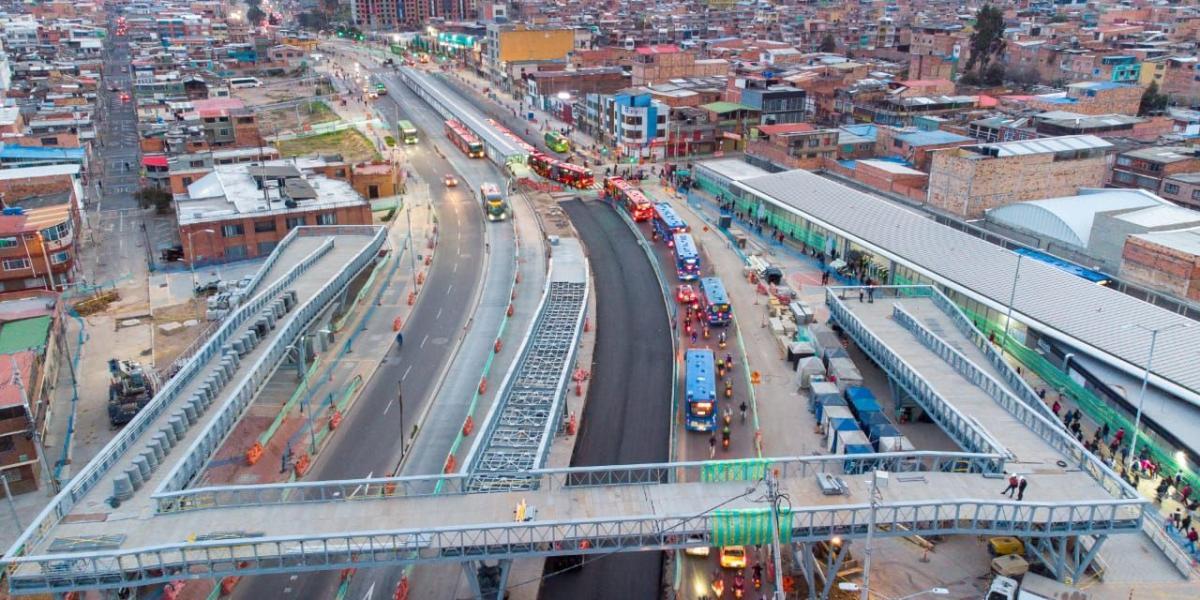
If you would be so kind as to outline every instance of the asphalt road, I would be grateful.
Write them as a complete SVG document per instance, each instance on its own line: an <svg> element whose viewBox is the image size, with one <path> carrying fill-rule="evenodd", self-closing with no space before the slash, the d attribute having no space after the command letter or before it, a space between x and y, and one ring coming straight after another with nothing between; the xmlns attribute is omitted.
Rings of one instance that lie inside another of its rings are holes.
<svg viewBox="0 0 1200 600"><path fill-rule="evenodd" d="M430 344L420 349L418 339L454 340L470 316L470 301L482 279L483 225L470 187L445 188L440 179L453 169L448 161L431 152L428 137L408 153L410 170L429 183L440 229L439 246L421 297L426 298L460 298L455 302L419 301L408 321L405 333L406 344L400 350L393 346L344 422L346 433L334 437L306 479L315 481L392 475L401 459L399 439L401 412L407 431L432 395L436 375L451 357L452 343ZM308 574L261 576L241 582L235 596L246 599L271 598L333 598L339 583L338 572L317 572ZM397 405L398 381L403 381L404 410ZM390 596L392 585L380 585L376 594ZM422 130L423 135L439 135L441 130ZM418 114L405 114L418 122Z"/></svg>
<svg viewBox="0 0 1200 600"><path fill-rule="evenodd" d="M101 176L101 209L126 209L137 208L137 202L133 195L139 186L140 152L136 108L132 95L129 46L127 38L115 36L115 25L111 25L108 32L110 40L105 46L102 85L98 114L102 119L97 128L97 137L101 145L99 152L101 160L97 170ZM129 101L122 101L119 96L128 93ZM118 91L111 91L114 86Z"/></svg>
<svg viewBox="0 0 1200 600"><path fill-rule="evenodd" d="M672 335L655 275L633 233L611 207L600 202L575 200L561 203L587 247L597 293L597 318L596 339L588 399L582 417L571 466L593 466L667 461L669 453ZM662 552L648 552L635 554L617 554L591 559L582 566L542 580L541 597L549 599L615 598L652 599L661 596Z"/></svg>

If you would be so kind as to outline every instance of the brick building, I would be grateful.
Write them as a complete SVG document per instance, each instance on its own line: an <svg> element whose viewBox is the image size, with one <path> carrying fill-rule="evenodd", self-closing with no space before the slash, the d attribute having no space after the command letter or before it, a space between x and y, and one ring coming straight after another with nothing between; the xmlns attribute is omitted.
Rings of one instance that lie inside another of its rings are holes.
<svg viewBox="0 0 1200 600"><path fill-rule="evenodd" d="M7 295L0 303L0 469L13 495L31 492L44 486L43 475L53 460L43 456L44 449L35 442L43 439L51 414L56 410L69 410L69 407L57 407L52 404L52 392L62 361L67 360L62 319L62 304L58 292L33 291Z"/></svg>
<svg viewBox="0 0 1200 600"><path fill-rule="evenodd" d="M1094 136L1082 135L965 146L934 152L931 165L928 202L935 207L966 218L981 218L986 210L1021 201L1075 195L1080 187L1101 187L1109 169L1108 153L1113 149L1111 144Z"/></svg>
<svg viewBox="0 0 1200 600"><path fill-rule="evenodd" d="M917 131L880 126L876 133L876 156L892 156L901 158L919 170L928 171L933 151L967 145L975 142L972 138L941 130L927 131Z"/></svg>
<svg viewBox="0 0 1200 600"><path fill-rule="evenodd" d="M82 189L79 165L51 165L0 170L0 199L4 208L19 209L19 214L0 216L0 291L16 291L41 288L60 290L74 280L77 247L76 239L84 221L81 207Z"/></svg>
<svg viewBox="0 0 1200 600"><path fill-rule="evenodd" d="M1193 301L1200 301L1200 228L1130 235L1126 240L1122 255L1120 274L1123 279Z"/></svg>
<svg viewBox="0 0 1200 600"><path fill-rule="evenodd" d="M1071 84L1067 86L1066 97L1054 96L1035 96L1026 101L1030 108L1043 111L1068 111L1088 115L1120 114L1137 115L1143 91L1138 85L1126 84L1103 81L1092 81Z"/></svg>
<svg viewBox="0 0 1200 600"><path fill-rule="evenodd" d="M1163 181L1167 176L1200 171L1200 149L1187 147L1170 146L1144 148L1121 153L1116 156L1112 171L1110 184L1116 187L1135 187L1158 193L1163 186Z"/></svg>
<svg viewBox="0 0 1200 600"><path fill-rule="evenodd" d="M222 165L189 186L186 196L176 198L177 218L186 261L208 263L247 259L267 255L291 229L301 226L370 224L372 220L370 204L353 183L353 173L349 165L307 159L291 159L258 165L240 164ZM379 188L391 184L372 164L358 186L383 196L396 191Z"/></svg>
<svg viewBox="0 0 1200 600"><path fill-rule="evenodd" d="M723 59L697 59L695 55L685 51L673 44L637 47L632 66L632 85L637 86L658 84L673 79L722 75L727 75L730 63Z"/></svg>
<svg viewBox="0 0 1200 600"><path fill-rule="evenodd" d="M746 147L747 154L787 169L804 169L815 170L821 168L824 159L834 159L838 148L838 129L820 129L806 123L790 123L792 124L764 125L753 129Z"/></svg>
<svg viewBox="0 0 1200 600"><path fill-rule="evenodd" d="M1184 173L1165 177L1159 195L1165 199L1195 210L1200 210L1200 173Z"/></svg>

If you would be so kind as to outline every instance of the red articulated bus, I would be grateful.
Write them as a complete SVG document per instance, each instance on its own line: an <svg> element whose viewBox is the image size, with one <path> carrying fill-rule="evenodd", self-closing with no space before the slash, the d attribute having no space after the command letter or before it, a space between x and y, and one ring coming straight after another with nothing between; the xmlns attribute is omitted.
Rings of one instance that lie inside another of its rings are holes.
<svg viewBox="0 0 1200 600"><path fill-rule="evenodd" d="M604 188L605 194L625 208L635 222L648 221L653 217L654 211L653 203L646 197L642 191L622 178L618 177L609 177L605 179Z"/></svg>
<svg viewBox="0 0 1200 600"><path fill-rule="evenodd" d="M459 121L451 119L445 122L445 130L447 135L451 142L469 157L474 158L484 158L484 150L482 142L468 129Z"/></svg>
<svg viewBox="0 0 1200 600"><path fill-rule="evenodd" d="M595 183L594 175L590 169L561 161L540 152L531 152L528 161L530 168L541 177L545 178L575 189L587 189L593 187Z"/></svg>

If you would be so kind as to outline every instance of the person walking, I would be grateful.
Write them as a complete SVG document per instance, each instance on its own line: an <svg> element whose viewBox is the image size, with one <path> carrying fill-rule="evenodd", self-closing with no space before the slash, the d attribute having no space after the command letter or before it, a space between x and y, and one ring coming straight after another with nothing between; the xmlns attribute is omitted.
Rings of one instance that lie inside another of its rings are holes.
<svg viewBox="0 0 1200 600"><path fill-rule="evenodd" d="M1196 544L1198 539L1200 539L1200 536L1195 529L1189 529L1187 532L1187 544L1189 552L1194 554L1197 549Z"/></svg>
<svg viewBox="0 0 1200 600"><path fill-rule="evenodd" d="M1027 480L1022 476L1018 478L1017 496L1017 500L1022 502L1027 485Z"/></svg>
<svg viewBox="0 0 1200 600"><path fill-rule="evenodd" d="M1002 495L1006 495L1011 498L1014 491L1018 488L1019 480L1018 476L1014 473L1008 474L1007 482L1008 484L1006 488L1002 491Z"/></svg>
<svg viewBox="0 0 1200 600"><path fill-rule="evenodd" d="M1060 402L1056 399L1052 405L1052 411L1057 418L1062 407Z"/></svg>
<svg viewBox="0 0 1200 600"><path fill-rule="evenodd" d="M715 457L715 452L717 441L715 431L710 437L709 441L710 453L710 460Z"/></svg>

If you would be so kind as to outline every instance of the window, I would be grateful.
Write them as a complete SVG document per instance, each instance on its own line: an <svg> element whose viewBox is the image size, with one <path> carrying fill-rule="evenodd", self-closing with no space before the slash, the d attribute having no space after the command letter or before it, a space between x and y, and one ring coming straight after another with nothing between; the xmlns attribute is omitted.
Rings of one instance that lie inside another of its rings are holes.
<svg viewBox="0 0 1200 600"><path fill-rule="evenodd" d="M1163 166L1161 163L1149 163L1147 166L1147 170L1154 172L1158 172L1162 170Z"/></svg>
<svg viewBox="0 0 1200 600"><path fill-rule="evenodd" d="M1123 172L1116 172L1114 175L1114 180L1125 183L1129 183L1134 181L1134 177L1131 173Z"/></svg>
<svg viewBox="0 0 1200 600"><path fill-rule="evenodd" d="M19 245L19 240L15 237L5 237L0 239L0 248L6 248L15 247Z"/></svg>
<svg viewBox="0 0 1200 600"><path fill-rule="evenodd" d="M218 130L218 135L223 136L229 136L230 134L230 130L225 128L223 128Z"/></svg>
<svg viewBox="0 0 1200 600"><path fill-rule="evenodd" d="M259 221L254 222L254 232L259 233L272 232L276 231L276 222L273 220Z"/></svg>
<svg viewBox="0 0 1200 600"><path fill-rule="evenodd" d="M222 226L222 233L224 237L236 237L244 235L244 226L241 224L236 224L234 225L226 225Z"/></svg>
<svg viewBox="0 0 1200 600"><path fill-rule="evenodd" d="M225 249L225 254L226 258L233 260L243 259L247 257L246 246L242 245L230 246Z"/></svg>
<svg viewBox="0 0 1200 600"><path fill-rule="evenodd" d="M808 142L808 146L811 147L818 147L821 143L821 142L820 138L819 138L813 137L815 138L811 138Z"/></svg>
<svg viewBox="0 0 1200 600"><path fill-rule="evenodd" d="M257 244L258 256L265 256L269 254L273 251L277 244L277 242L273 241L266 242L258 242Z"/></svg>
<svg viewBox="0 0 1200 600"><path fill-rule="evenodd" d="M323 213L316 216L316 221L317 225L337 225L336 213Z"/></svg>
<svg viewBox="0 0 1200 600"><path fill-rule="evenodd" d="M6 271L10 271L23 270L29 268L30 266L28 259L24 258L18 258L16 259L7 259L3 260L3 269Z"/></svg>
<svg viewBox="0 0 1200 600"><path fill-rule="evenodd" d="M299 216L297 217L288 217L286 220L286 226L289 230L297 227L306 226L306 220L305 216Z"/></svg>
<svg viewBox="0 0 1200 600"><path fill-rule="evenodd" d="M61 251L51 255L50 260L53 265L62 264L70 260L70 253L66 251Z"/></svg>
<svg viewBox="0 0 1200 600"><path fill-rule="evenodd" d="M1119 156L1116 161L1116 165L1127 166L1132 165L1132 159L1128 158L1130 157Z"/></svg>
<svg viewBox="0 0 1200 600"><path fill-rule="evenodd" d="M900 140L894 137L893 142L893 147L898 148L902 147L903 142Z"/></svg>
<svg viewBox="0 0 1200 600"><path fill-rule="evenodd" d="M64 222L54 226L41 230L41 234L44 239L48 241L57 241L69 235L71 231L71 227L70 222Z"/></svg>
<svg viewBox="0 0 1200 600"><path fill-rule="evenodd" d="M1164 193L1174 194L1179 192L1179 185L1171 183L1165 183L1164 186Z"/></svg>
<svg viewBox="0 0 1200 600"><path fill-rule="evenodd" d="M190 167L197 168L203 168L204 166L204 161L202 160L194 160L189 163Z"/></svg>
<svg viewBox="0 0 1200 600"><path fill-rule="evenodd" d="M41 144L44 146L58 146L58 141L57 137L45 137L40 139Z"/></svg>
<svg viewBox="0 0 1200 600"><path fill-rule="evenodd" d="M1200 201L1200 189L1197 189L1192 192L1191 196L1193 200L1195 200Z"/></svg>
<svg viewBox="0 0 1200 600"><path fill-rule="evenodd" d="M182 182L185 187L190 186L193 182L192 177L188 176L190 177L184 177L182 178Z"/></svg>

